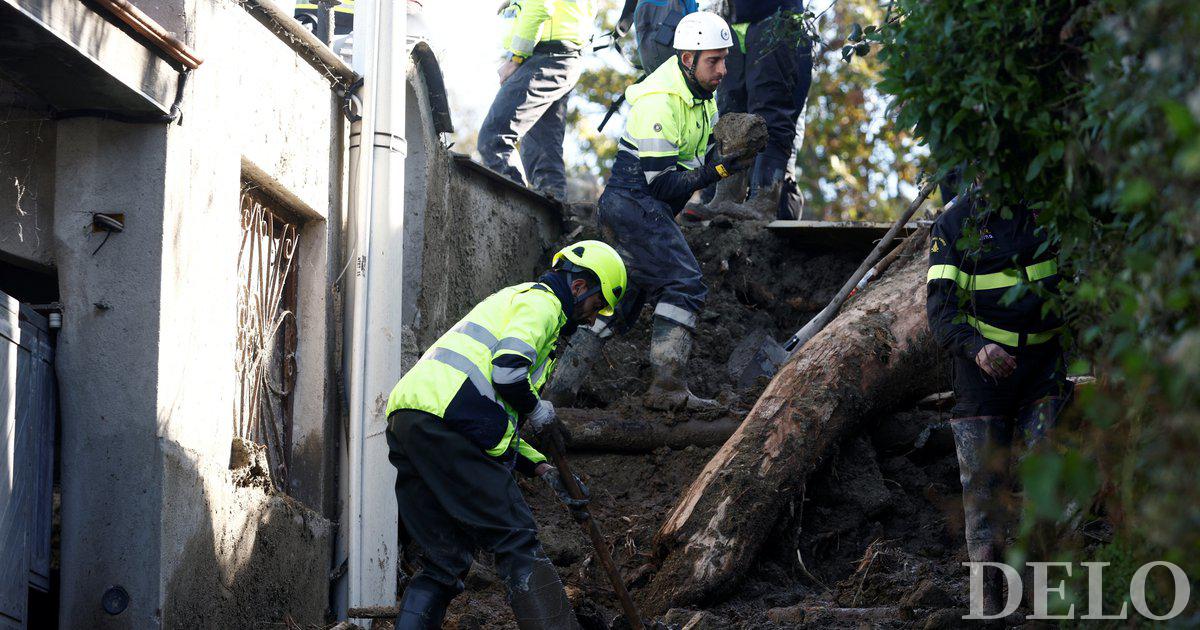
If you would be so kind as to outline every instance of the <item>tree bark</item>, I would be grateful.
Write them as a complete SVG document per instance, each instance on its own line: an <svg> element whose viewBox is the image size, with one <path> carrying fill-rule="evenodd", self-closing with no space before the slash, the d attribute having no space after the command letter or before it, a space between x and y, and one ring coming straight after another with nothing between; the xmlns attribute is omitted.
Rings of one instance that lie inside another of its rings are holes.
<svg viewBox="0 0 1200 630"><path fill-rule="evenodd" d="M647 592L647 608L656 612L722 597L739 583L787 506L799 498L808 475L820 465L829 447L839 442L861 420L943 389L948 380L925 319L926 229L909 238L900 259L887 275L873 283L843 307L844 311L780 369L741 425L699 474L656 535L656 549L662 564Z"/></svg>
<svg viewBox="0 0 1200 630"><path fill-rule="evenodd" d="M664 424L660 418L644 419L623 417L617 412L599 409L583 409L561 408L556 413L570 435L566 446L571 452L644 453L665 446L678 449L691 445L703 447L723 445L739 426L740 421L735 419L718 419L710 421L691 420L671 425Z"/></svg>

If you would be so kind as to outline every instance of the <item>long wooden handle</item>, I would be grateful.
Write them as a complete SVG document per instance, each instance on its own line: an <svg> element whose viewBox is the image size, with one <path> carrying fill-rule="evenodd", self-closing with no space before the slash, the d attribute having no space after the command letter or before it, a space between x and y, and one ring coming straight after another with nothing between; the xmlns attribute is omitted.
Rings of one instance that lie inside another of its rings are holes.
<svg viewBox="0 0 1200 630"><path fill-rule="evenodd" d="M594 517L589 516L581 525L590 538L600 563L612 584L627 619L633 630L644 630L642 619L637 608L625 587L621 576L610 554L606 540L599 528ZM559 435L553 431L547 431L551 434L545 442L547 450L557 469L568 493L574 499L585 498L565 457L565 448Z"/></svg>
<svg viewBox="0 0 1200 630"><path fill-rule="evenodd" d="M895 237L934 189L936 182L930 181L921 188L917 196L908 208L889 230L855 272L845 283L828 305L785 343L783 348L791 354L796 354L814 336L819 332L836 316L838 311L862 278L884 254Z"/></svg>

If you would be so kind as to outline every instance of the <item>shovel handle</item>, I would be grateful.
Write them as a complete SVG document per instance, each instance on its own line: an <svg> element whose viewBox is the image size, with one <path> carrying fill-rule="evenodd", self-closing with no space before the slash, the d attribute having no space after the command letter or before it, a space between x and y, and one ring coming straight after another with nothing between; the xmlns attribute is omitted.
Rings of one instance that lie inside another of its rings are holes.
<svg viewBox="0 0 1200 630"><path fill-rule="evenodd" d="M621 576L610 554L607 542L590 511L589 516L581 525L589 536L596 552L596 556L613 587L626 617L634 630L644 630L642 619L635 604L625 587ZM585 498L565 457L565 447L560 434L556 431L549 431L550 435L546 445L551 458L559 473L565 488L570 496L575 499Z"/></svg>

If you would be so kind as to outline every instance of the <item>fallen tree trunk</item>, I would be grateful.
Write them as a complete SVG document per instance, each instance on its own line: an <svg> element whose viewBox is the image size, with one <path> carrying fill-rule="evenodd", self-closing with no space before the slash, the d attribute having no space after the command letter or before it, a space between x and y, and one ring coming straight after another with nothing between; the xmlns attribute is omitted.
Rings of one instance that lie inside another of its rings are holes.
<svg viewBox="0 0 1200 630"><path fill-rule="evenodd" d="M647 419L625 418L615 412L599 409L582 409L562 408L557 411L558 417L571 435L566 445L571 452L644 453L665 446L678 449L691 445L704 447L723 445L741 423L737 420L723 419L708 421L694 420L668 425L656 418Z"/></svg>
<svg viewBox="0 0 1200 630"><path fill-rule="evenodd" d="M648 609L658 612L723 596L739 583L784 510L797 500L808 476L820 465L829 447L839 442L860 420L943 389L948 380L925 321L926 231L920 230L907 240L904 253L887 275L868 286L844 311L780 369L736 432L713 457L680 500L656 536L656 551L662 563L647 593Z"/></svg>

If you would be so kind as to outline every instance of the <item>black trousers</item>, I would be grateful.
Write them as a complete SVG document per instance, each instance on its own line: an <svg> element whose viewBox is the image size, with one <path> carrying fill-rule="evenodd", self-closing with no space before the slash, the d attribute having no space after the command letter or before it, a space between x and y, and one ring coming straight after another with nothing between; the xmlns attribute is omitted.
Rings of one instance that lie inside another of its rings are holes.
<svg viewBox="0 0 1200 630"><path fill-rule="evenodd" d="M417 410L399 410L389 415L387 435L390 462L397 468L396 492L401 525L416 546L420 569L412 579L413 586L419 583L441 590L448 599L464 591L463 579L470 567L474 553L481 550L495 553L497 572L510 588L528 581L535 562L548 562L537 537L536 522L510 471L451 429L439 417Z"/></svg>
<svg viewBox="0 0 1200 630"><path fill-rule="evenodd" d="M954 386L957 402L951 414L963 492L966 542L971 561L995 561L1000 559L1015 506L1007 490L1012 486L1011 468L1014 451L1019 460L1040 443L1057 422L1058 415L1070 399L1071 387L1065 376L1065 358L1057 342L1016 350L1017 369L1005 379L995 379L987 375L971 360L956 357Z"/></svg>

